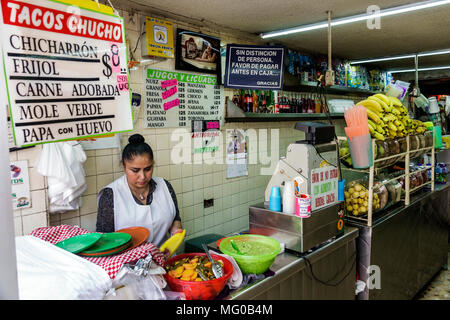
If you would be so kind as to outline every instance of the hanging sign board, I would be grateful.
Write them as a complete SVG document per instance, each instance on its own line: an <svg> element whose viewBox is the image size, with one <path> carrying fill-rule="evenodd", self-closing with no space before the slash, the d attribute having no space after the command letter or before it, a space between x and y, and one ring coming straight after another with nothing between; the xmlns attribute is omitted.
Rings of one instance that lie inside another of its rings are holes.
<svg viewBox="0 0 450 320"><path fill-rule="evenodd" d="M66 140L132 130L133 126L129 87L125 39L123 19L114 15L98 12L47 0L36 0L31 3L11 0L1 0L0 24L2 31L0 36L5 80L14 138L16 146L28 146L42 143Z"/></svg>
<svg viewBox="0 0 450 320"><path fill-rule="evenodd" d="M28 169L28 161L16 161L10 163L11 184L12 192L12 201L14 210L26 208L31 207L30 187Z"/></svg>
<svg viewBox="0 0 450 320"><path fill-rule="evenodd" d="M284 47L229 44L227 46L225 69L225 77L224 86L230 88L265 90L281 90L283 82L283 73Z"/></svg>
<svg viewBox="0 0 450 320"><path fill-rule="evenodd" d="M144 121L147 128L185 127L190 129L193 120L219 120L221 124L224 119L224 90L222 86L217 85L217 77L213 75L200 74L187 72L182 72L168 71L156 69L147 69L144 76L145 90L145 100Z"/></svg>
<svg viewBox="0 0 450 320"><path fill-rule="evenodd" d="M173 24L170 22L165 20L152 18L153 17L146 17L146 39L147 55L151 56L155 56L167 58L174 58L174 56Z"/></svg>
<svg viewBox="0 0 450 320"><path fill-rule="evenodd" d="M331 166L323 167L311 170L311 203L312 211L324 207L334 204L338 201L338 172L337 168Z"/></svg>

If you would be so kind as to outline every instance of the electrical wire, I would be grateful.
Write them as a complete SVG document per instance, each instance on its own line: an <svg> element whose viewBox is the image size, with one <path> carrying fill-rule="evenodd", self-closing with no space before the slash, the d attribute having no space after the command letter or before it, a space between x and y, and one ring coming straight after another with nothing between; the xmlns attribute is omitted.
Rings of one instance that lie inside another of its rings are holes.
<svg viewBox="0 0 450 320"><path fill-rule="evenodd" d="M350 268L346 273L344 277L335 283L330 283L331 280L327 281L323 281L323 280L317 278L313 271L311 262L310 262L308 258L306 258L306 255L302 256L302 257L307 265L311 275L313 279L320 283L324 285L329 286L335 287L342 283L350 274L352 272L353 268L356 264L357 257L356 256L357 254L356 249L355 251L351 258L355 257L354 258L352 264ZM343 270L346 267L344 266Z"/></svg>

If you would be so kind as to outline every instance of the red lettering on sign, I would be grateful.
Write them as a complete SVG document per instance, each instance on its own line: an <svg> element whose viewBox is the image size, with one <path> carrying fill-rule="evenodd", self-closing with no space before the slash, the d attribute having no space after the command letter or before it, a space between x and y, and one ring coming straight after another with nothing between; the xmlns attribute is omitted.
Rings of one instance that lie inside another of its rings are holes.
<svg viewBox="0 0 450 320"><path fill-rule="evenodd" d="M312 176L312 183L316 183L319 182L319 177L318 173L313 173Z"/></svg>
<svg viewBox="0 0 450 320"><path fill-rule="evenodd" d="M101 40L106 40L114 42L122 42L122 28L121 24L110 22L59 10L17 1L10 0L8 1L1 1L3 16L3 23L16 26L64 34L79 36Z"/></svg>

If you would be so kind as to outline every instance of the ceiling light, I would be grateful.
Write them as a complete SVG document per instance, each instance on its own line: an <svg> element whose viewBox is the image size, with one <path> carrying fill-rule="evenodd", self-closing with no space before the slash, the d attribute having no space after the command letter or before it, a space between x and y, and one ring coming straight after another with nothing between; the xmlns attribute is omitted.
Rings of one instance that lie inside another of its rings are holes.
<svg viewBox="0 0 450 320"><path fill-rule="evenodd" d="M386 9L381 10L377 13L366 13L358 15L337 19L331 22L331 27L336 26L381 17L395 15L403 13L410 12L443 5L450 4L450 0L434 0L430 1L426 1L414 4L407 5ZM328 27L328 21L323 22L290 28L271 32L262 33L260 35L262 39L269 38L281 36L291 34L326 28Z"/></svg>
<svg viewBox="0 0 450 320"><path fill-rule="evenodd" d="M419 72L424 71L441 70L446 69L450 69L450 66L439 66L441 67L437 67L419 68L418 70ZM387 71L390 73L402 73L411 72L415 72L415 69L405 69L401 70L393 70Z"/></svg>
<svg viewBox="0 0 450 320"><path fill-rule="evenodd" d="M376 58L364 60L359 60L350 62L350 64L354 65L355 64L361 64L375 62L386 61L404 59L410 58L414 58L417 54L409 54L405 55L396 56L388 57ZM450 54L450 49L445 49L443 50L435 51L418 53L417 56L420 57L430 56L435 55L439 55Z"/></svg>
<svg viewBox="0 0 450 320"><path fill-rule="evenodd" d="M381 58L377 58L365 60L361 60L355 61L350 62L350 64L362 64L367 63L384 61L395 60L411 58L415 58L415 54L410 54L412 55L406 55L389 57Z"/></svg>

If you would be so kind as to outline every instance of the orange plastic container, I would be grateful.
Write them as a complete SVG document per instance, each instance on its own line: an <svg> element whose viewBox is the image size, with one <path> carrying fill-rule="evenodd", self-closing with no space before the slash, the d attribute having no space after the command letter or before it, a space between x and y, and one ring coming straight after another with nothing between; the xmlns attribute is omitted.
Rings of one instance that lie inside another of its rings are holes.
<svg viewBox="0 0 450 320"><path fill-rule="evenodd" d="M175 278L166 273L164 277L172 291L181 292L185 294L187 300L212 300L222 291L233 272L233 266L229 260L221 256L211 254L212 260L221 260L224 264L224 276L217 279L202 281L186 281ZM168 260L166 264L171 265L176 261L188 257L201 256L205 256L205 253L185 253L187 254L178 255Z"/></svg>

